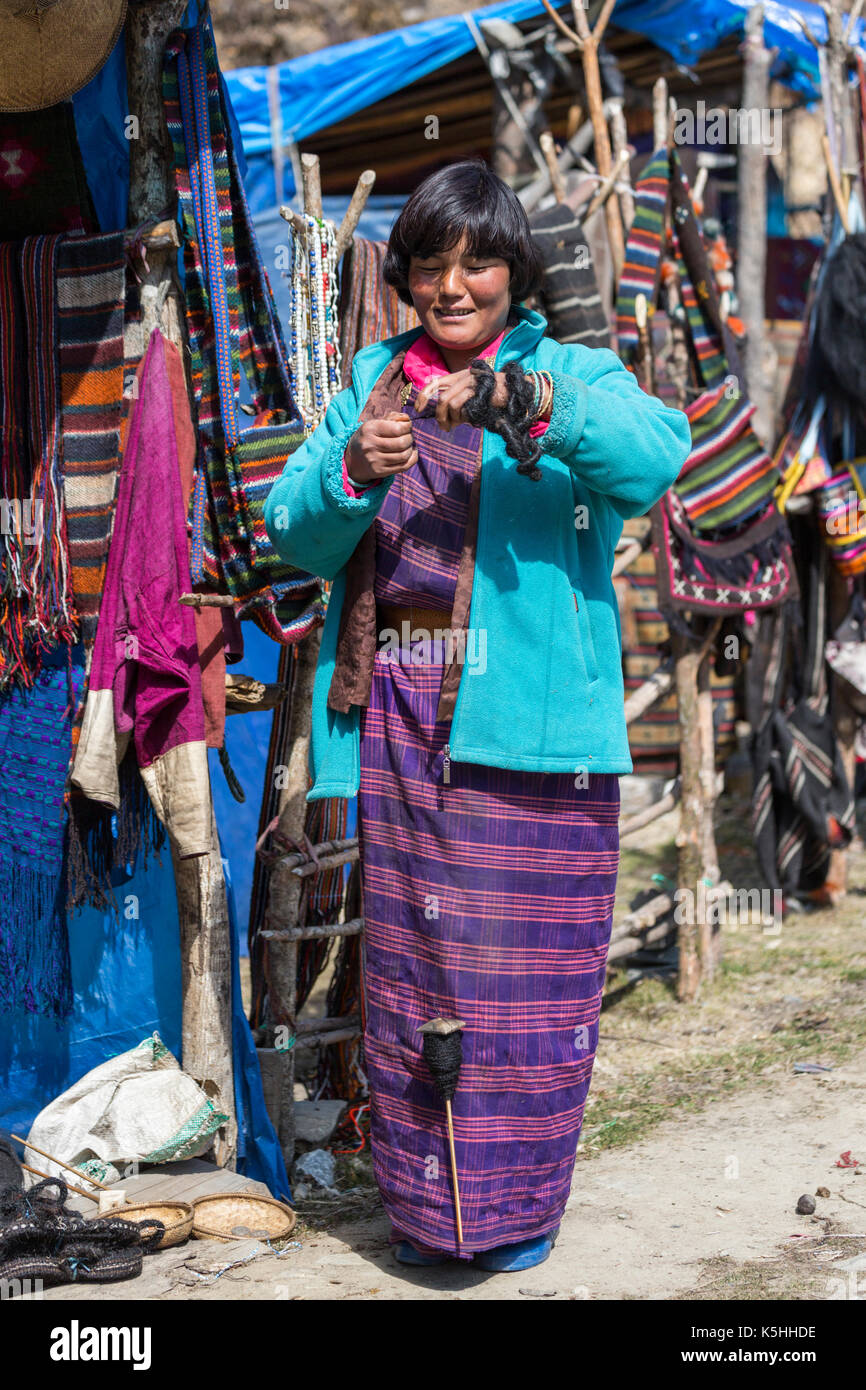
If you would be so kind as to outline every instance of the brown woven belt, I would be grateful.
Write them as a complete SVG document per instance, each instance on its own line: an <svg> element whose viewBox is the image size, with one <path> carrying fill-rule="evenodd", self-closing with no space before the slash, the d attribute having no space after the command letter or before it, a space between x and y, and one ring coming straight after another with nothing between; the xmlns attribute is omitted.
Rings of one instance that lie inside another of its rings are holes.
<svg viewBox="0 0 866 1390"><path fill-rule="evenodd" d="M377 609L378 626L379 634L386 628L395 630L398 634L402 634L404 622L409 624L410 634L419 629L425 634L432 636L436 631L449 629L452 625L452 616L450 611L409 605L379 605Z"/></svg>

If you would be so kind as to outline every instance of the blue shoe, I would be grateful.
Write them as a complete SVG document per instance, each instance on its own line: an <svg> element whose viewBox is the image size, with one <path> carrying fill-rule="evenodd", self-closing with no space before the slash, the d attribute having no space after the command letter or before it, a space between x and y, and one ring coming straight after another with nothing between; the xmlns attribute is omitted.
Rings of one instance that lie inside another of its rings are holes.
<svg viewBox="0 0 866 1390"><path fill-rule="evenodd" d="M474 1266L490 1272L515 1272L531 1268L542 1263L550 1256L560 1229L555 1230L537 1237L505 1245L477 1253L474 1260Z"/></svg>
<svg viewBox="0 0 866 1390"><path fill-rule="evenodd" d="M427 1267L442 1264L449 1258L446 1253L430 1255L425 1254L415 1248L410 1242L403 1240L394 1247L396 1261L404 1265Z"/></svg>

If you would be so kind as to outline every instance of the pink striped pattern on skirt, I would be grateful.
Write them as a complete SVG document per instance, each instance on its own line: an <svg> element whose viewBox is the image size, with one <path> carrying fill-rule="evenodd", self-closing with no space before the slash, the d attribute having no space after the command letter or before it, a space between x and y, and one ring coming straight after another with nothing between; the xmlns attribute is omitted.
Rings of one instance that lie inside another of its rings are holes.
<svg viewBox="0 0 866 1390"><path fill-rule="evenodd" d="M571 775L522 773L451 762L449 785L442 782L442 751L450 726L435 721L442 667L384 660L377 658L370 706L363 716L360 811L365 903L365 1064L371 1091L371 1138L375 1176L394 1229L418 1244L457 1253L444 1109L424 1064L418 1025L437 1015L464 1019L464 1062L453 1108L464 1233L463 1255L553 1230L565 1208L595 1052L618 861L619 784L616 776L598 775L578 790Z"/></svg>
<svg viewBox="0 0 866 1390"><path fill-rule="evenodd" d="M365 914L365 1058L371 1098L371 1143L375 1175L395 1232L422 1246L458 1254L443 1102L434 1090L423 1059L418 1025L439 1014L464 1019L464 1062L453 1107L464 1236L461 1256L543 1233L558 1226L566 1203L594 1057L618 862L619 783L615 776L597 775L578 788L572 775L519 772L450 763L450 784L443 781L443 750L451 726L435 722L442 676L442 644L420 642L409 651L380 650L376 657L370 704L362 713L359 813ZM418 465L394 481L377 519L376 599L380 602L451 608L481 432L464 424L447 433L414 410L414 389L406 405L419 455Z"/></svg>

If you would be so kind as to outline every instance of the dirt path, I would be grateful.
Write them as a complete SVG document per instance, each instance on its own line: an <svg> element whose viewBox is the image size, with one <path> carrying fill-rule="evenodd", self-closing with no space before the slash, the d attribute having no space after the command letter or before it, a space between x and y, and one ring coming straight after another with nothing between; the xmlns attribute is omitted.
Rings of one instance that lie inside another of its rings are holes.
<svg viewBox="0 0 866 1390"><path fill-rule="evenodd" d="M648 1138L580 1160L557 1247L547 1264L521 1274L490 1276L451 1266L417 1273L397 1266L387 1246L387 1224L380 1209L324 1233L304 1228L299 1245L278 1258L268 1254L213 1278L221 1266L249 1254L250 1242L221 1248L194 1243L148 1260L141 1280L86 1291L92 1298L299 1299L571 1299L776 1298L791 1299L866 1298L866 1238L847 1239L844 1234L866 1232L866 1175L833 1166L842 1151L852 1149L866 1169L866 1052L859 1052L831 1073L779 1076L709 1106L699 1115L678 1114L654 1127ZM830 1198L818 1198L815 1218L797 1216L794 1209L800 1193L815 1193L819 1186L830 1188ZM52 1290L49 1299L78 1300L84 1288Z"/></svg>
<svg viewBox="0 0 866 1390"><path fill-rule="evenodd" d="M677 1003L671 974L642 976L620 967L609 976L597 1055L570 1200L555 1251L547 1264L522 1274L491 1276L454 1265L416 1273L397 1267L387 1243L388 1227L372 1182L368 1156L340 1161L339 1201L301 1201L296 1240L279 1259L248 1241L225 1246L196 1242L147 1260L142 1278L127 1285L94 1287L91 1298L406 1299L671 1299L678 1298L819 1299L866 1296L866 1179L866 852L850 853L848 897L832 911L790 913L781 931L768 933L759 921L725 925L723 961L692 1004ZM624 854L617 896L620 912L674 868L677 816L672 813L634 837ZM718 834L723 873L737 890L760 885L746 807L727 798L719 807ZM795 1215L798 1197L827 1187L813 1218ZM859 1170L834 1167L845 1149L862 1161ZM79 1299L84 1288L52 1291L52 1299Z"/></svg>

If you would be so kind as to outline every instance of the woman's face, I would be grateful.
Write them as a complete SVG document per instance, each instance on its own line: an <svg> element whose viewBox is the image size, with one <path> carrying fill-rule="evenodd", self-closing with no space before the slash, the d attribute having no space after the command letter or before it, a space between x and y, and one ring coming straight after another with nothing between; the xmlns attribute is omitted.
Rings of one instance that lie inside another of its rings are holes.
<svg viewBox="0 0 866 1390"><path fill-rule="evenodd" d="M509 263L502 258L473 256L467 253L462 239L454 248L425 257L412 256L408 274L409 288L415 309L425 330L437 343L456 351L481 348L497 336L505 326L511 301Z"/></svg>

